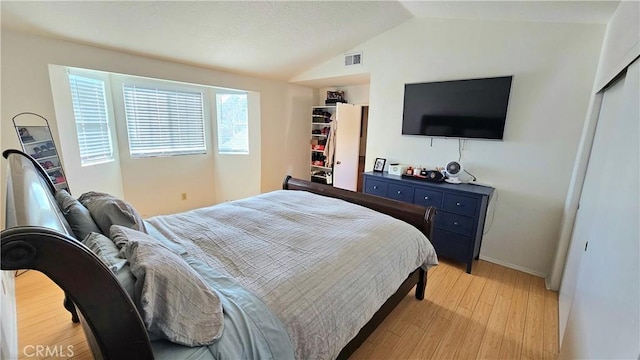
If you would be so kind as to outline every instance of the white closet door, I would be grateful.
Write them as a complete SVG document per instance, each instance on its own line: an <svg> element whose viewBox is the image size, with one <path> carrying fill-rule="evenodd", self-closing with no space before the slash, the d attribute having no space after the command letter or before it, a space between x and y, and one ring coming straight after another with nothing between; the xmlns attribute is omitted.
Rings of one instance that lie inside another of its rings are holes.
<svg viewBox="0 0 640 360"><path fill-rule="evenodd" d="M348 104L337 104L337 113L336 117L337 121L336 145L334 161L333 182L333 186L344 189L356 191L358 178L358 167L360 143L361 115L361 106Z"/></svg>
<svg viewBox="0 0 640 360"><path fill-rule="evenodd" d="M611 174L603 171L608 162L607 146L612 128L609 123L613 123L618 114L621 103L624 80L619 80L604 93L597 123L591 152L582 192L579 202L579 208L576 215L572 237L567 256L561 286L559 292L559 326L560 342L562 342L575 292L581 263L587 242L592 231L592 227L599 226L594 220L598 215L598 206L603 200L599 198L604 195L606 188L610 186Z"/></svg>
<svg viewBox="0 0 640 360"><path fill-rule="evenodd" d="M640 190L640 138L640 65L637 61L628 68L626 76L611 87L605 92L596 131L567 261L567 268L580 268L577 274L565 274L561 288L561 332L566 318L566 328L562 342L560 358L572 359L581 358L637 358L640 354L640 257L639 252L640 232L638 227ZM571 305L567 310L567 300Z"/></svg>

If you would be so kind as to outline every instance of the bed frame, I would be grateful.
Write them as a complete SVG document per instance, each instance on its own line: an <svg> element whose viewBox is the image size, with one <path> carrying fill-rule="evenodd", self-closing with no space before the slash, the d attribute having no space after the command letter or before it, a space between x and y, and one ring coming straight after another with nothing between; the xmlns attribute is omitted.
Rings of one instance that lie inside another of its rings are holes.
<svg viewBox="0 0 640 360"><path fill-rule="evenodd" d="M76 240L54 197L55 191L54 185L37 162L28 155L18 150L7 150L2 153L9 163L6 200L6 228L1 233L1 270L33 269L44 273L64 291L67 297L64 305L72 314L72 318L80 321L95 359L121 359L125 358L154 359L148 335L141 317L133 302L112 273L93 252ZM341 199L367 207L405 221L418 228L430 237L436 208L427 208L370 195L335 188L286 176L282 189L305 191ZM346 359L356 350L412 288L416 286L415 297L420 300L424 298L427 276L426 271L419 268L412 272L372 318L342 350L337 358Z"/></svg>

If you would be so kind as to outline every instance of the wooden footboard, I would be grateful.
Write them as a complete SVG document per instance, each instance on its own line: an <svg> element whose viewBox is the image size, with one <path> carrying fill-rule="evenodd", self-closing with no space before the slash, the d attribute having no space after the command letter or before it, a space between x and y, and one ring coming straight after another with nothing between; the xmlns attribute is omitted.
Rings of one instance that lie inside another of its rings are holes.
<svg viewBox="0 0 640 360"><path fill-rule="evenodd" d="M411 224L423 232L429 238L431 237L436 210L433 206L427 208L394 200L346 190L298 179L287 176L283 181L283 190L295 190L306 191L333 198L337 198L375 210ZM415 296L419 301L424 299L427 281L427 273L424 269L418 268L408 276L398 289L381 307L359 332L341 351L337 359L348 359L393 310L413 287L415 287Z"/></svg>

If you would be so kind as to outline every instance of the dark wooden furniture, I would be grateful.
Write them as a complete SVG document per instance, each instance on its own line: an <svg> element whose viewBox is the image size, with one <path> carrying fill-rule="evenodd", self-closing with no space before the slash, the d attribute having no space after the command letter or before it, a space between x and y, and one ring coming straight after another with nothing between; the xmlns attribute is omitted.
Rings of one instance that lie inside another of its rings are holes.
<svg viewBox="0 0 640 360"><path fill-rule="evenodd" d="M467 273L471 273L473 260L479 258L485 221L489 200L495 188L465 184L431 183L422 180L412 179L386 173L368 172L363 175L364 179L363 189L365 193L393 199L408 203L424 206L431 206L438 209L438 215L435 221L432 237L429 238L439 256L462 262L467 264Z"/></svg>
<svg viewBox="0 0 640 360"><path fill-rule="evenodd" d="M112 273L95 254L71 236L72 232L53 197L55 187L35 160L18 150L8 150L2 153L10 164L7 185L6 229L1 232L1 270L32 269L41 271L58 285L79 310L78 314L90 347L96 359L154 359L148 335L140 315L131 299ZM283 185L284 189L306 191L341 199L368 207L403 220L415 226L429 236L433 227L435 209L412 205L287 177ZM415 297L420 300L424 298L427 276L426 271L420 268L413 271L351 342L344 347L338 358L348 358L412 288L416 287Z"/></svg>

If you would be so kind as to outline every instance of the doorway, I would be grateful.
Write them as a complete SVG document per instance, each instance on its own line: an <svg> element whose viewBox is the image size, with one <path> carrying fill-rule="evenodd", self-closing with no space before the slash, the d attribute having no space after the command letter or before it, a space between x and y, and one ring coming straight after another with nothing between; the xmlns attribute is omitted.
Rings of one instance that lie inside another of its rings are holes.
<svg viewBox="0 0 640 360"><path fill-rule="evenodd" d="M357 191L362 193L363 179L362 173L363 174L365 167L367 135L369 106L362 106L361 116L360 137L359 155L358 164L358 170Z"/></svg>

